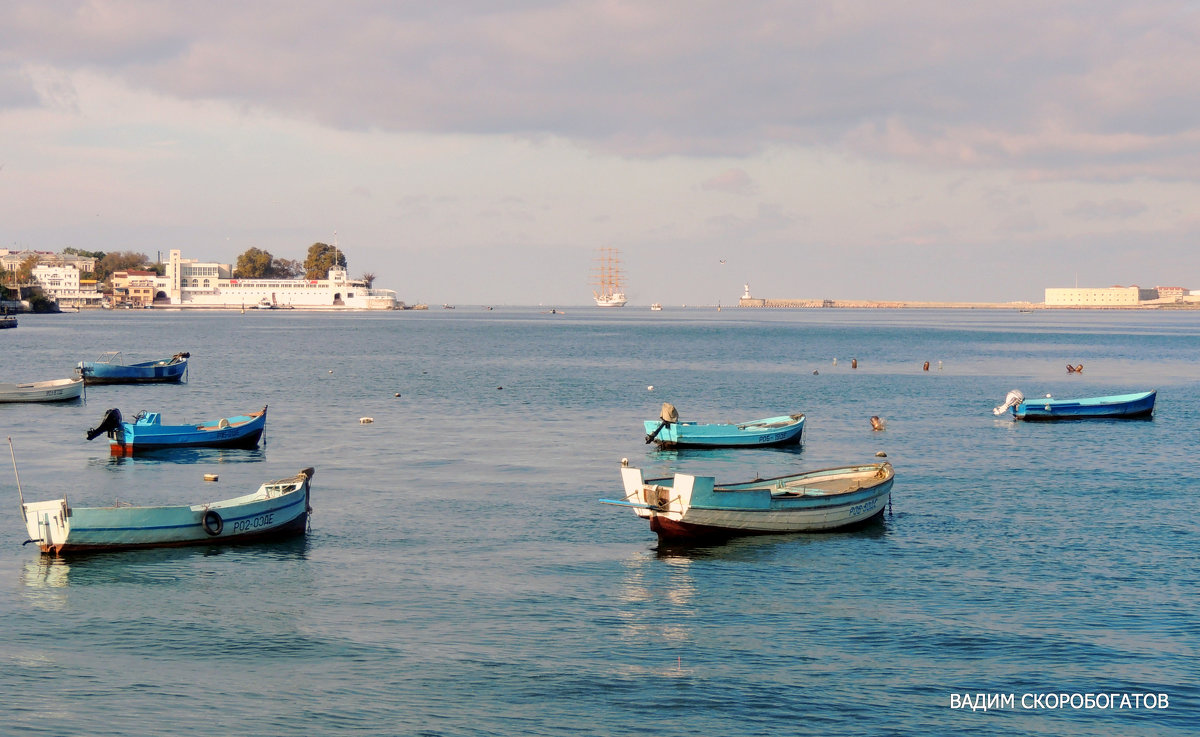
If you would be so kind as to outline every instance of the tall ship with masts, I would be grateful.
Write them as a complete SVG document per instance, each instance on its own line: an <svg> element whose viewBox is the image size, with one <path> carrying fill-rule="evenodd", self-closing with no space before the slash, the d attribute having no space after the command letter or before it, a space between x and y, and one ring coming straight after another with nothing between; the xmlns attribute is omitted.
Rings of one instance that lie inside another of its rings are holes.
<svg viewBox="0 0 1200 737"><path fill-rule="evenodd" d="M623 307L627 301L624 291L623 275L620 269L620 253L618 249L609 247L599 249L599 254L596 260L597 266L595 272L597 289L593 291L596 305L600 307Z"/></svg>

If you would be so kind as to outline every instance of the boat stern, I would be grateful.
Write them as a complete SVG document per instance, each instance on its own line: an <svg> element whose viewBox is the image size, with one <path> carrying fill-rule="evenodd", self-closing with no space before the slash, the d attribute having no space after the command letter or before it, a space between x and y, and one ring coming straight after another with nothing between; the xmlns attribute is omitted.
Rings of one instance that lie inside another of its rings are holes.
<svg viewBox="0 0 1200 737"><path fill-rule="evenodd" d="M26 542L35 542L43 552L57 552L66 544L70 531L70 511L66 498L46 501L25 503L21 506L29 538Z"/></svg>

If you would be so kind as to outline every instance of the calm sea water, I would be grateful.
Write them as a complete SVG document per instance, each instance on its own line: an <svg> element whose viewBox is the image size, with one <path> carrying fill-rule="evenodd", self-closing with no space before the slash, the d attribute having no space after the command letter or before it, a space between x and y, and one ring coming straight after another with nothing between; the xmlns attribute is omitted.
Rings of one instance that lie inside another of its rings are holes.
<svg viewBox="0 0 1200 737"><path fill-rule="evenodd" d="M566 310L459 308L454 311L354 314L122 312L22 317L19 329L0 332L0 382L66 377L75 363L116 348L139 361L190 350L190 380L182 386L89 387L85 404L0 406L0 432L12 438L27 501L66 494L74 505L193 503L234 496L315 465L312 534L284 544L135 552L54 561L25 545L12 472L4 473L9 513L0 520L0 732L15 735L535 735L1190 734L1200 719L1199 555L1200 313L930 311ZM657 476L679 469L731 481L872 459L884 450L897 471L892 510L880 523L852 533L752 538L706 547L659 550L644 520L596 500L618 494L621 457ZM271 406L265 444L257 451L207 451L181 457L111 460L104 439L84 440L107 408L160 410L168 422L202 420L258 409ZM656 417L662 401L675 403L684 419L735 420L804 411L808 424L802 449L657 453L643 443L642 420ZM1160 389L1154 420L1020 425L990 414L1012 388L1064 397ZM1023 694L1167 694L1167 709L1022 709ZM978 711L951 708L953 694L1013 694L1015 707ZM887 430L873 433L869 416L883 416ZM1067 362L1085 364L1082 375L1067 375Z"/></svg>

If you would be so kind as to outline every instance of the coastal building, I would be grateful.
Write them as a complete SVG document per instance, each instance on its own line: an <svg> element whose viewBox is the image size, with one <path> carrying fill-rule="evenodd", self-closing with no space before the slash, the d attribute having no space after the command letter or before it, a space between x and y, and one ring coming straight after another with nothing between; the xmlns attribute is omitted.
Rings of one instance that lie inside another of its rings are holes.
<svg viewBox="0 0 1200 737"><path fill-rule="evenodd" d="M1158 298L1158 290L1149 288L1141 288L1137 286L1118 286L1102 288L1045 288L1045 303L1046 307L1059 306L1102 307L1122 307L1135 306L1144 301L1151 301Z"/></svg>
<svg viewBox="0 0 1200 737"><path fill-rule="evenodd" d="M160 277L156 272L144 270L126 270L113 272L111 276L112 293L111 298L111 306L124 305L144 308L152 305L165 283L164 277Z"/></svg>
<svg viewBox="0 0 1200 737"><path fill-rule="evenodd" d="M180 250L170 250L164 276L155 281L154 306L221 309L244 308L342 310L379 310L396 309L402 306L393 290L371 288L363 281L350 279L346 270L340 267L330 268L326 279L251 279L233 278L231 265L183 258Z"/></svg>
<svg viewBox="0 0 1200 737"><path fill-rule="evenodd" d="M32 278L41 288L42 292L46 297L55 301L61 307L69 306L78 307L99 306L104 297L97 289L96 279L81 279L81 270L74 265L39 264L32 269Z"/></svg>
<svg viewBox="0 0 1200 737"><path fill-rule="evenodd" d="M95 271L96 258L44 251L28 250L13 251L6 249L0 249L0 269L7 271L16 271L22 263L31 256L37 257L37 265L66 266L73 266L81 273L91 273Z"/></svg>

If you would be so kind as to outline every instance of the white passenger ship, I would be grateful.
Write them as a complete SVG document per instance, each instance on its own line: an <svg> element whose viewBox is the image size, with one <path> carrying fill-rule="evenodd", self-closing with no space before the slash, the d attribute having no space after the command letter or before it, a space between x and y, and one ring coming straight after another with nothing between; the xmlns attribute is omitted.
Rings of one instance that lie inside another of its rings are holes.
<svg viewBox="0 0 1200 737"><path fill-rule="evenodd" d="M377 310L398 309L402 306L393 290L369 288L364 281L350 279L346 270L339 267L331 268L326 279L233 279L231 264L201 263L194 259L182 259L180 250L171 250L165 276L156 278L154 305L164 307L228 309L256 308L336 310Z"/></svg>

